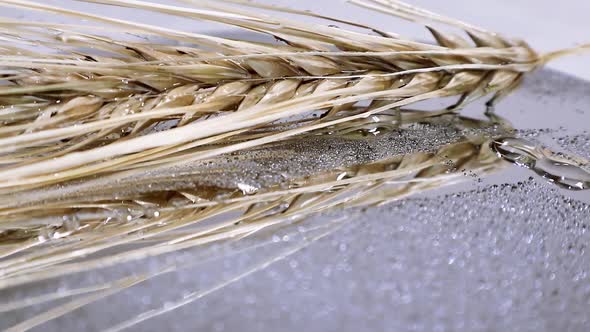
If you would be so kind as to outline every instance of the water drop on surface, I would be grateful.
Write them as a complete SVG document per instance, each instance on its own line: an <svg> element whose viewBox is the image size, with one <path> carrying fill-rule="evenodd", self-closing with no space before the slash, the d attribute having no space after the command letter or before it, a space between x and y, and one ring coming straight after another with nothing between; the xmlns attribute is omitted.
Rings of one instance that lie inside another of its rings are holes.
<svg viewBox="0 0 590 332"><path fill-rule="evenodd" d="M54 238L55 229L48 227L44 227L46 228L42 228L39 232L38 239L39 242L45 242L50 240Z"/></svg>
<svg viewBox="0 0 590 332"><path fill-rule="evenodd" d="M246 184L242 183L240 183L239 182L238 187L242 192L245 195L252 195L258 192L259 189L258 188L251 185Z"/></svg>
<svg viewBox="0 0 590 332"><path fill-rule="evenodd" d="M557 154L538 146L531 142L523 139L515 138L503 138L493 141L491 144L492 149L502 158L519 166L529 168L540 176L561 187L572 190L584 190L590 188L590 173L578 162L573 160L583 160L579 157L570 157L564 158L565 154Z"/></svg>
<svg viewBox="0 0 590 332"><path fill-rule="evenodd" d="M72 232L76 231L80 228L80 224L79 219L76 215L66 215L68 216L64 216L64 221L63 225L65 230L68 232Z"/></svg>

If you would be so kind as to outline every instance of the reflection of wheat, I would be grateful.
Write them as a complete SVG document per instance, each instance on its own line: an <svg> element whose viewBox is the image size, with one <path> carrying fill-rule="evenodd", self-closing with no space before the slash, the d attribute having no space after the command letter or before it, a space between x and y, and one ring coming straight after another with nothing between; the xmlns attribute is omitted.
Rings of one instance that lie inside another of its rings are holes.
<svg viewBox="0 0 590 332"><path fill-rule="evenodd" d="M213 243L251 236L267 228L290 224L314 214L329 210L373 205L399 199L415 193L456 182L464 178L464 174L450 171L450 166L479 173L486 173L499 167L499 161L483 142L463 141L443 147L434 153L418 153L396 157L387 160L330 171L292 182L286 187L268 188L253 195L238 195L219 201L200 200L194 203L187 198L182 206L176 200L174 206L167 206L161 202L158 211L147 207L140 199L122 204L115 201L85 202L45 210L60 213L70 210L81 216L99 208L109 210L125 207L128 214L104 224L104 215L99 215L96 220L83 220L82 228L69 234L65 225L52 235L63 239L40 241L35 238L5 248L2 253L5 258L0 264L3 272L0 287L5 289L43 280L94 270ZM88 292L92 301L117 291L133 286L145 278L137 277L107 286L93 286ZM139 248L121 251L106 257L92 257L96 253L109 249L123 247L130 244L139 244ZM214 223L201 224L214 218L218 221ZM23 254L10 257L23 250ZM37 250L27 250L35 245ZM7 308L17 306L12 302Z"/></svg>
<svg viewBox="0 0 590 332"><path fill-rule="evenodd" d="M117 197L116 188L107 186L104 190L94 189L94 195L74 196L66 200L48 201L7 208L2 211L4 230L14 230L6 234L4 243L11 237L15 243L7 246L0 254L4 258L35 246L43 246L45 241L55 238L64 238L63 241L51 242L50 247L29 253L26 259L20 256L14 261L7 259L0 263L4 275L11 275L25 269L29 278L33 276L30 269L37 265L42 267L42 275L51 270L47 264L57 264L102 250L137 241L149 239L179 243L220 232L225 234L242 235L274 223L267 220L278 218L279 222L294 215L311 214L337 206L344 207L364 206L402 197L460 179L462 175L448 170L452 167L486 172L497 167L497 159L484 144L480 152L478 143L466 141L445 146L435 153L420 152L376 162L327 171L274 187L265 188L252 195L245 195L229 189L219 189L208 199L195 195L211 192L213 188L191 191L181 189ZM198 232L189 230L184 237L174 233L173 237L167 234L180 228L196 224L205 219L223 215L233 211L244 211L239 219L231 218L222 223ZM55 273L67 274L68 268L55 266ZM84 269L84 265L76 264L73 269ZM114 188L115 192L110 199L105 199ZM45 257L42 261L34 263L38 257ZM163 248L153 249L158 252Z"/></svg>

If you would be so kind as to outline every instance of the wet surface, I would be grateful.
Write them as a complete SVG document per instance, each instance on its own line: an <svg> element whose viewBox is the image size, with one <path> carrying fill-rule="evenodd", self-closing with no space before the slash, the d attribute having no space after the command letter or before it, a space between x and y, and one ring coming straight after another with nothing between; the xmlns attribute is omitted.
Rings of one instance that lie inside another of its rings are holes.
<svg viewBox="0 0 590 332"><path fill-rule="evenodd" d="M189 326L204 330L259 330L432 331L487 331L491 330L552 331L557 330L586 331L590 323L586 308L590 300L590 286L588 280L589 206L567 198L546 185L527 180L521 183L485 188L453 195L422 199L410 199L362 212L336 233L310 246L306 250L193 304L148 323L139 325L137 329L168 328L181 330ZM326 221L324 216L309 221L308 225ZM185 274L182 285L188 287L191 283ZM227 265L241 265L242 259L236 259Z"/></svg>
<svg viewBox="0 0 590 332"><path fill-rule="evenodd" d="M590 184L590 174L587 160L577 157L555 152L534 144L533 142L519 138L499 138L494 140L490 143L493 150L502 158L514 164L531 170L544 179L561 187L571 190L585 190L589 188Z"/></svg>

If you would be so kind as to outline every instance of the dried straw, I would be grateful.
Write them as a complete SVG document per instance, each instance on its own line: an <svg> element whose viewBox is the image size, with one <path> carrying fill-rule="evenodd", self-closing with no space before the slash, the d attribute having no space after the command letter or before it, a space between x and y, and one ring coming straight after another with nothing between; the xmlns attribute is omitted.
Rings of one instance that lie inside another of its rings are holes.
<svg viewBox="0 0 590 332"><path fill-rule="evenodd" d="M290 157L273 155L272 147L280 142L304 141L319 134L346 137L352 133L400 129L445 114L458 112L463 106L488 94L490 107L519 86L524 75L556 57L578 51L589 46L539 56L526 43L393 0L349 0L352 4L425 25L436 39L437 45L408 40L364 25L299 10L239 0L183 0L183 7L132 0L83 0L92 3L124 7L225 24L276 38L280 43L235 40L91 14L24 0L3 0L0 6L31 10L94 21L102 25L90 26L0 19L0 234L0 289L5 290L55 278L61 278L215 243L227 243L293 224L324 211L381 204L466 179L453 166L483 175L504 165L489 148L488 137L463 137L434 151L413 152L378 161L332 168L260 188L237 182L227 187L196 185L191 181L212 171L208 164L220 165L212 170L223 175L230 171L223 163L233 152L252 153L254 148L265 148L268 158ZM43 294L0 305L0 313L71 297L75 298L16 325L12 330L26 330L137 284L185 267L169 266L157 271L54 294ZM142 314L112 328L117 331L185 305L288 256L337 229L339 223L322 227L306 240L206 290L196 292L170 306ZM458 100L447 108L428 112L412 112L401 109L416 102L452 96ZM132 41L107 36L122 31L183 44ZM285 18L279 13L332 21L346 28L316 24ZM440 24L465 31L470 40L434 28L429 24ZM143 185L164 186L151 190L141 189ZM457 124L471 122L455 115ZM115 254L102 256L107 249ZM193 169L189 176L181 170Z"/></svg>
<svg viewBox="0 0 590 332"><path fill-rule="evenodd" d="M232 40L108 18L21 0L9 0L0 5L44 11L99 21L135 31L199 45L190 47L126 42L74 31L72 27L41 23L2 23L7 31L26 37L22 43L33 43L27 36L35 36L34 44L59 50L67 54L43 54L12 45L4 48L2 66L12 73L0 93L0 104L7 106L0 115L6 124L0 129L0 150L4 167L0 171L0 188L6 192L103 173L178 163L180 159L192 161L263 144L401 107L422 100L452 96L462 97L452 111L483 95L493 94L492 103L519 86L523 73L536 69L544 61L522 41L512 41L493 33L394 1L352 1L359 5L418 22L433 21L464 29L474 42L430 28L439 46L384 36L278 18L215 2L189 1L195 7L179 7L127 0L91 1L222 23L272 35L287 44L281 45ZM268 126L276 121L305 115L317 110L326 110L322 119L294 129L245 140L239 134ZM84 44L114 54L108 58L80 53L77 49ZM380 101L380 105L360 112L350 111L351 106L364 101ZM257 6L249 2L230 1L248 7ZM212 149L208 144L227 143Z"/></svg>

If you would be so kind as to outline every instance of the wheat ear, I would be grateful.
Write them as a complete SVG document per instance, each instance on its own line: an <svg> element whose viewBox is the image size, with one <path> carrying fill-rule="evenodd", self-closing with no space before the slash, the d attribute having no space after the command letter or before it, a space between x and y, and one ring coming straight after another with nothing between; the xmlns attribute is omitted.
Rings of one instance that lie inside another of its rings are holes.
<svg viewBox="0 0 590 332"><path fill-rule="evenodd" d="M4 22L5 29L24 36L33 35L40 40L35 43L61 50L69 50L73 55L62 55L31 53L15 46L5 47L2 65L13 73L9 78L10 85L0 89L1 103L6 106L1 115L6 123L0 130L0 151L4 153L0 161L4 166L0 171L0 188L6 192L39 186L97 174L178 163L180 159L194 161L238 149L244 149L395 109L418 101L440 97L461 96L459 102L450 108L456 109L478 97L492 93L496 101L519 85L523 73L534 70L543 60L522 41L512 41L481 29L450 19L437 16L395 1L353 2L360 5L418 22L433 20L464 29L476 44L471 44L462 38L430 28L439 45L433 45L384 36L275 18L216 2L196 1L197 8L168 6L138 1L118 0L92 2L150 10L185 17L219 22L275 36L287 44L279 45L231 40L108 18L21 0L8 0L0 5L45 11L94 20L179 41L198 43L214 51L204 51L199 48L125 42L86 33L72 31L73 27L38 23L29 25ZM319 110L326 112L322 119L294 129L259 138L239 139L239 134L262 128L277 121L304 115ZM81 54L73 50L85 43L117 55L110 58ZM373 100L389 102L363 112L346 112L356 103ZM240 1L230 1L247 7L256 6ZM221 142L225 143L212 149L208 145ZM57 30L58 34L48 32L46 28Z"/></svg>

